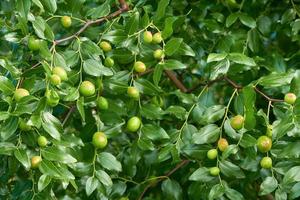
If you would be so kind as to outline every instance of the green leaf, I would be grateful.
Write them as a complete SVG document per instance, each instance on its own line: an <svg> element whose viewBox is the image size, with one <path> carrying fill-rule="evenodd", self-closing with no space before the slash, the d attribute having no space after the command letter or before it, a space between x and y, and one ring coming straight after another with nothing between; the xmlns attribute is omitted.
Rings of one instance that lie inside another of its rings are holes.
<svg viewBox="0 0 300 200"><path fill-rule="evenodd" d="M256 65L255 61L251 58L250 58L243 54L239 53L230 53L228 57L229 59L230 60L236 63L241 64L247 65L250 66L254 66Z"/></svg>
<svg viewBox="0 0 300 200"><path fill-rule="evenodd" d="M278 188L275 193L275 199L278 200L287 200L287 194L283 189L279 188Z"/></svg>
<svg viewBox="0 0 300 200"><path fill-rule="evenodd" d="M75 179L74 175L69 171L68 171L67 167L63 164L57 164L59 163L54 164L53 162L43 159L40 165L39 166L40 171L44 174L49 175L47 176L53 177L59 179Z"/></svg>
<svg viewBox="0 0 300 200"><path fill-rule="evenodd" d="M50 183L51 181L51 177L47 176L49 175L44 174L41 176L40 177L38 181L38 191L40 192L44 190Z"/></svg>
<svg viewBox="0 0 300 200"><path fill-rule="evenodd" d="M268 177L261 183L260 188L259 195L264 195L268 194L272 192L277 188L278 184L277 179L276 181L275 177Z"/></svg>
<svg viewBox="0 0 300 200"><path fill-rule="evenodd" d="M289 194L289 198L291 199L295 199L299 197L300 195L300 182L296 183L291 189Z"/></svg>
<svg viewBox="0 0 300 200"><path fill-rule="evenodd" d="M146 104L145 106L144 104L140 111L142 116L148 119L153 120L157 119L161 119L164 114L164 112L160 107L153 104Z"/></svg>
<svg viewBox="0 0 300 200"><path fill-rule="evenodd" d="M242 194L235 190L228 187L226 187L225 194L230 200L244 200L244 198Z"/></svg>
<svg viewBox="0 0 300 200"><path fill-rule="evenodd" d="M143 126L141 130L143 135L150 139L150 140L154 140L169 139L169 136L163 128L152 124L147 124L143 125Z"/></svg>
<svg viewBox="0 0 300 200"><path fill-rule="evenodd" d="M169 107L165 110L166 115L167 114L169 114L174 116L179 119L184 119L187 113L187 111L185 110L186 109L180 106L171 106Z"/></svg>
<svg viewBox="0 0 300 200"><path fill-rule="evenodd" d="M19 123L18 117L10 116L12 117L10 117L6 120L0 124L0 131L1 139L2 137L3 141L5 141L11 137L16 131L18 127L18 121Z"/></svg>
<svg viewBox="0 0 300 200"><path fill-rule="evenodd" d="M174 56L177 55L181 55L195 57L195 53L193 49L188 45L186 43L182 42L178 50L176 51Z"/></svg>
<svg viewBox="0 0 300 200"><path fill-rule="evenodd" d="M221 197L221 195L222 197L225 191L225 189L221 184L217 184L215 185L210 189L209 196L208 195L209 200L217 199Z"/></svg>
<svg viewBox="0 0 300 200"><path fill-rule="evenodd" d="M101 62L93 59L89 59L83 62L83 68L85 72L86 73L92 76L100 76L104 75L105 76L109 76L113 75L113 72L108 68L103 66Z"/></svg>
<svg viewBox="0 0 300 200"><path fill-rule="evenodd" d="M113 183L110 177L106 172L102 170L98 170L97 172L96 170L96 176L101 183L106 186L110 187L114 184Z"/></svg>
<svg viewBox="0 0 300 200"><path fill-rule="evenodd" d="M231 154L235 154L237 153L239 149L238 146L233 144L234 145L229 145L226 150L222 153L222 160L224 160L230 156Z"/></svg>
<svg viewBox="0 0 300 200"><path fill-rule="evenodd" d="M227 28L231 26L231 25L235 23L239 16L239 14L237 13L233 13L229 15L226 19L226 26Z"/></svg>
<svg viewBox="0 0 300 200"><path fill-rule="evenodd" d="M170 60L166 60L164 63L160 63L160 65L162 65L164 69L169 70L183 69L187 68L187 66L179 61L178 60L168 59Z"/></svg>
<svg viewBox="0 0 300 200"><path fill-rule="evenodd" d="M209 169L205 167L201 167L199 168L195 171L192 174L189 178L189 180L193 181L208 182L209 182L216 178L212 176L211 176L209 172Z"/></svg>
<svg viewBox="0 0 300 200"><path fill-rule="evenodd" d="M227 55L227 53L210 53L207 58L207 63L208 63L216 61L220 61L225 59Z"/></svg>
<svg viewBox="0 0 300 200"><path fill-rule="evenodd" d="M165 20L165 24L164 28L162 32L162 35L163 39L166 39L172 35L173 31L173 25L174 23L177 19L177 17L173 16L171 17L167 17Z"/></svg>
<svg viewBox="0 0 300 200"><path fill-rule="evenodd" d="M164 69L162 64L159 63L155 66L153 76L153 81L156 86L158 86L159 83L163 72L163 68Z"/></svg>
<svg viewBox="0 0 300 200"><path fill-rule="evenodd" d="M3 76L0 76L0 91L1 91L6 95L10 95L14 93L15 89L15 88L12 82L7 78Z"/></svg>
<svg viewBox="0 0 300 200"><path fill-rule="evenodd" d="M229 177L241 178L245 178L245 173L244 175L243 171L239 168L240 167L226 160L224 160L220 162L219 165L221 172L222 173L226 176Z"/></svg>
<svg viewBox="0 0 300 200"><path fill-rule="evenodd" d="M31 1L29 0L19 0L17 1L16 2L16 9L20 16L25 19L27 20L27 17L30 10L31 5Z"/></svg>
<svg viewBox="0 0 300 200"><path fill-rule="evenodd" d="M78 161L75 158L69 154L66 148L61 147L51 146L52 147L43 148L41 151L42 154L44 158L46 158L48 160L65 163L67 164L70 163L74 163Z"/></svg>
<svg viewBox="0 0 300 200"><path fill-rule="evenodd" d="M137 31L139 24L140 19L140 15L139 12L134 12L136 13L133 13L131 17L127 23L126 24L125 30L127 31L128 35L131 35Z"/></svg>
<svg viewBox="0 0 300 200"><path fill-rule="evenodd" d="M0 142L0 154L5 155L11 155L14 150L16 149L16 147L13 143L7 142Z"/></svg>
<svg viewBox="0 0 300 200"><path fill-rule="evenodd" d="M250 28L254 28L256 27L256 23L254 19L248 15L244 13L240 13L242 14L239 14L239 18L243 25L244 24L246 26L248 26Z"/></svg>
<svg viewBox="0 0 300 200"><path fill-rule="evenodd" d="M170 56L174 54L179 48L181 45L183 41L183 39L181 38L172 38L166 43L165 47L165 51L166 55Z"/></svg>
<svg viewBox="0 0 300 200"><path fill-rule="evenodd" d="M122 171L122 167L120 162L111 154L106 152L103 152L98 155L98 161L105 169L117 171Z"/></svg>
<svg viewBox="0 0 300 200"><path fill-rule="evenodd" d="M212 71L210 75L210 80L214 80L218 78L220 76L224 75L228 72L230 65L230 63L228 59L225 59L213 66L212 65L211 71Z"/></svg>
<svg viewBox="0 0 300 200"><path fill-rule="evenodd" d="M163 18L165 15L165 11L169 3L169 0L163 0L159 1L158 5L157 10L154 16L154 21L156 22Z"/></svg>
<svg viewBox="0 0 300 200"><path fill-rule="evenodd" d="M19 115L24 114L31 114L35 111L38 106L38 99L32 96L25 96L20 100L16 106L15 110L14 110L13 114Z"/></svg>
<svg viewBox="0 0 300 200"><path fill-rule="evenodd" d="M174 181L176 180L166 179L168 180L163 181L161 186L162 190L162 191L165 195L171 199L173 199L177 200L182 199L182 189L178 182Z"/></svg>
<svg viewBox="0 0 300 200"><path fill-rule="evenodd" d="M83 122L85 123L85 117L84 102L84 97L80 97L76 102L76 105L77 109L79 112Z"/></svg>
<svg viewBox="0 0 300 200"><path fill-rule="evenodd" d="M91 16L92 19L96 19L106 16L110 13L110 8L109 1L104 1L106 2L101 5L90 9L89 9L86 15L89 16Z"/></svg>
<svg viewBox="0 0 300 200"><path fill-rule="evenodd" d="M18 161L22 163L23 166L27 169L31 168L30 167L29 157L28 156L25 149L17 149L14 151L14 155L18 160Z"/></svg>
<svg viewBox="0 0 300 200"><path fill-rule="evenodd" d="M50 12L52 13L56 13L54 12L58 9L57 8L56 0L40 0L45 8Z"/></svg>
<svg viewBox="0 0 300 200"><path fill-rule="evenodd" d="M95 191L99 184L99 182L97 178L93 177L89 177L86 182L85 188L87 196L89 196Z"/></svg>
<svg viewBox="0 0 300 200"><path fill-rule="evenodd" d="M261 77L258 81L259 84L265 87L278 87L290 84L292 80L294 74L292 73L272 73L266 76Z"/></svg>
<svg viewBox="0 0 300 200"><path fill-rule="evenodd" d="M157 95L161 93L162 92L164 91L160 90L162 89L156 86L152 83L146 79L140 78L137 80L136 80L134 84L137 89L141 92L145 94L152 95Z"/></svg>
<svg viewBox="0 0 300 200"><path fill-rule="evenodd" d="M46 132L50 135L55 139L60 140L61 135L59 135L63 132L63 128L61 122L55 117L50 113L48 112L43 112L42 115L42 126Z"/></svg>
<svg viewBox="0 0 300 200"><path fill-rule="evenodd" d="M256 111L254 110L256 102L256 93L253 85L250 85L243 88L243 94L245 118L245 128L248 130L252 130L256 125L255 113Z"/></svg>
<svg viewBox="0 0 300 200"><path fill-rule="evenodd" d="M259 50L260 44L261 40L260 42L260 36L257 30L255 29L251 29L250 31L249 29L247 36L248 46L252 52L258 52Z"/></svg>
<svg viewBox="0 0 300 200"><path fill-rule="evenodd" d="M294 182L299 182L300 180L300 173L299 175L300 166L296 166L291 168L285 173L283 180L283 183L286 184L288 184Z"/></svg>
<svg viewBox="0 0 300 200"><path fill-rule="evenodd" d="M213 143L214 142L219 138L220 130L220 129L217 125L213 124L209 124L200 129L198 133L197 131L193 136L193 142L197 144Z"/></svg>

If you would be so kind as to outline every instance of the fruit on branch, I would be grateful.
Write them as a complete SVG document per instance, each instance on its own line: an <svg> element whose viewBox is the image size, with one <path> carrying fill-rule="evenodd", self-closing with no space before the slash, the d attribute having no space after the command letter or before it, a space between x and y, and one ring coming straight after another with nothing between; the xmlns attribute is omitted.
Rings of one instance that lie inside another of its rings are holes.
<svg viewBox="0 0 300 200"><path fill-rule="evenodd" d="M46 93L45 93L47 105L52 106L50 107L54 107L58 105L60 98L58 94L55 90L46 90Z"/></svg>
<svg viewBox="0 0 300 200"><path fill-rule="evenodd" d="M31 159L31 168L33 169L38 168L42 160L43 159L39 156L33 156Z"/></svg>
<svg viewBox="0 0 300 200"><path fill-rule="evenodd" d="M31 126L27 124L24 120L20 118L19 123L19 129L22 131L26 131L24 132L29 131L33 128Z"/></svg>
<svg viewBox="0 0 300 200"><path fill-rule="evenodd" d="M269 151L271 149L272 145L272 141L269 137L265 136L260 136L257 141L257 147L259 150L259 151L264 153Z"/></svg>
<svg viewBox="0 0 300 200"><path fill-rule="evenodd" d="M92 144L93 144L95 148L100 149L102 149L106 147L107 145L107 135L106 137L105 133L99 131L99 132L94 133L92 140Z"/></svg>
<svg viewBox="0 0 300 200"><path fill-rule="evenodd" d="M107 99L103 97L100 97L98 98L96 104L97 102L97 107L102 110L107 110L109 105Z"/></svg>
<svg viewBox="0 0 300 200"><path fill-rule="evenodd" d="M132 117L128 120L127 125L127 127L126 127L128 131L132 132L136 132L139 128L141 124L141 122L140 118L139 118L135 116L133 117Z"/></svg>
<svg viewBox="0 0 300 200"><path fill-rule="evenodd" d="M19 88L15 90L14 95L14 100L15 98L16 102L19 102L23 97L28 96L30 95L28 91L28 90L21 88Z"/></svg>
<svg viewBox="0 0 300 200"><path fill-rule="evenodd" d="M59 76L55 74L53 74L52 76L51 74L50 80L51 84L55 85L56 86L60 84L61 83L61 79L60 76Z"/></svg>
<svg viewBox="0 0 300 200"><path fill-rule="evenodd" d="M161 60L164 56L163 50L159 49L158 49L154 51L153 54L154 58L158 60Z"/></svg>
<svg viewBox="0 0 300 200"><path fill-rule="evenodd" d="M42 41L33 37L30 37L28 41L28 48L32 51L38 51L40 48L41 42Z"/></svg>
<svg viewBox="0 0 300 200"><path fill-rule="evenodd" d="M211 160L213 160L217 158L218 153L217 149L210 149L207 153L207 157Z"/></svg>
<svg viewBox="0 0 300 200"><path fill-rule="evenodd" d="M263 157L260 162L261 167L265 169L268 169L272 167L272 159L269 157Z"/></svg>
<svg viewBox="0 0 300 200"><path fill-rule="evenodd" d="M62 18L61 16L61 23L63 27L67 28L71 27L72 21L71 17L67 16L63 16Z"/></svg>
<svg viewBox="0 0 300 200"><path fill-rule="evenodd" d="M138 89L134 87L128 87L127 92L128 96L136 100L138 100L140 96Z"/></svg>
<svg viewBox="0 0 300 200"><path fill-rule="evenodd" d="M227 149L228 145L228 141L224 138L220 138L218 141L218 146L219 150L223 152Z"/></svg>
<svg viewBox="0 0 300 200"><path fill-rule="evenodd" d="M154 34L152 38L152 42L156 44L160 44L162 42L162 38L161 33L158 32Z"/></svg>
<svg viewBox="0 0 300 200"><path fill-rule="evenodd" d="M209 170L210 174L213 176L218 176L220 172L220 169L217 167L211 167Z"/></svg>
<svg viewBox="0 0 300 200"><path fill-rule="evenodd" d="M146 71L146 66L143 62L139 61L138 61L134 63L134 70L137 72L141 73Z"/></svg>
<svg viewBox="0 0 300 200"><path fill-rule="evenodd" d="M272 138L272 132L273 126L271 125L267 125L267 129L266 134L268 137Z"/></svg>
<svg viewBox="0 0 300 200"><path fill-rule="evenodd" d="M39 136L37 141L39 146L42 147L43 147L47 146L48 142L47 138L44 136Z"/></svg>
<svg viewBox="0 0 300 200"><path fill-rule="evenodd" d="M112 58L108 57L107 57L104 62L104 65L107 67L113 67L114 65L114 60Z"/></svg>
<svg viewBox="0 0 300 200"><path fill-rule="evenodd" d="M151 43L152 41L152 37L153 39L152 34L150 31L145 31L143 34L143 41L146 43Z"/></svg>
<svg viewBox="0 0 300 200"><path fill-rule="evenodd" d="M287 93L284 98L284 101L289 104L294 104L297 98L295 94L293 93Z"/></svg>
<svg viewBox="0 0 300 200"><path fill-rule="evenodd" d="M240 115L238 115L234 116L230 121L230 124L232 128L236 130L241 130L239 129L243 128L244 124L244 117Z"/></svg>
<svg viewBox="0 0 300 200"><path fill-rule="evenodd" d="M79 89L80 94L86 97L91 96L95 94L95 88L94 84L89 81L83 81L80 86Z"/></svg>
<svg viewBox="0 0 300 200"><path fill-rule="evenodd" d="M99 45L100 47L104 52L108 52L112 50L111 44L110 43L106 41L102 41L102 43L101 41Z"/></svg>
<svg viewBox="0 0 300 200"><path fill-rule="evenodd" d="M63 81L64 81L68 80L68 76L67 73L64 68L60 67L55 67L52 69L52 73L59 76L62 82Z"/></svg>

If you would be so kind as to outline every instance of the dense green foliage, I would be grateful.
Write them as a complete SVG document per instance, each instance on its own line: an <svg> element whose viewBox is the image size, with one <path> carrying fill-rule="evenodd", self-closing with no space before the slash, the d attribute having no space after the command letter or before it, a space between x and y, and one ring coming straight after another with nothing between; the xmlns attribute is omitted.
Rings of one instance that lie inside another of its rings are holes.
<svg viewBox="0 0 300 200"><path fill-rule="evenodd" d="M295 199L300 197L300 139L300 33L300 0L135 0L128 1L102 0L0 0L0 199L93 199L110 200L143 199L147 200L174 199L234 199Z"/></svg>

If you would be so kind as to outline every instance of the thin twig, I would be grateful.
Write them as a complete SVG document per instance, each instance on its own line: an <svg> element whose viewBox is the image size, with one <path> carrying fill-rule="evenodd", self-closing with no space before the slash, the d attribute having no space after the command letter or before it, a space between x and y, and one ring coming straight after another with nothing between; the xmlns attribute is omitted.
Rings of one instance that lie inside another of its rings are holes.
<svg viewBox="0 0 300 200"><path fill-rule="evenodd" d="M62 125L64 126L70 116L71 116L72 112L74 112L76 110L76 106L74 104L69 110L64 118Z"/></svg>
<svg viewBox="0 0 300 200"><path fill-rule="evenodd" d="M175 84L177 88L181 90L181 91L185 93L189 91L188 90L180 80L176 77L175 73L171 70L165 70L166 75L170 78L171 81Z"/></svg>

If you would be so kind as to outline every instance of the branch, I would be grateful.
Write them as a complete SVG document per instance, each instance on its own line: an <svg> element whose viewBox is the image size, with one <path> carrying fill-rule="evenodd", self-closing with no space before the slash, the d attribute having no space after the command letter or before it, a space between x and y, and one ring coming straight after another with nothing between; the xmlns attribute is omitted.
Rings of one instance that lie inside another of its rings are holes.
<svg viewBox="0 0 300 200"><path fill-rule="evenodd" d="M116 11L112 13L107 16L99 18L99 19L87 21L77 32L72 35L65 38L60 39L53 41L54 45L56 45L63 42L73 39L78 36L88 28L89 26L102 23L104 21L106 21L116 17L125 12L129 10L129 7L125 0L119 0L119 3L121 7Z"/></svg>
<svg viewBox="0 0 300 200"><path fill-rule="evenodd" d="M181 90L181 91L185 93L189 91L188 90L183 84L176 76L174 72L170 70L165 70L166 75L170 78L171 81L175 84L177 88Z"/></svg>
<svg viewBox="0 0 300 200"><path fill-rule="evenodd" d="M163 178L168 177L170 176L178 170L190 162L190 160L182 160L179 164L175 165L177 166L165 174L166 175L161 177L165 177ZM141 194L138 199L138 200L142 200L143 197L148 190L148 189L162 180L162 178L157 179L156 181L151 183L146 186Z"/></svg>

